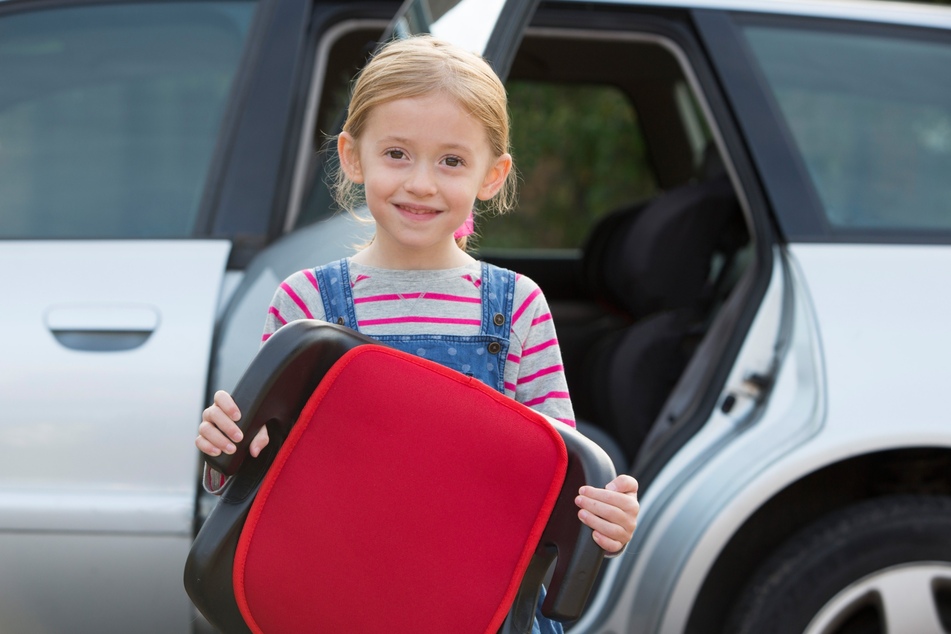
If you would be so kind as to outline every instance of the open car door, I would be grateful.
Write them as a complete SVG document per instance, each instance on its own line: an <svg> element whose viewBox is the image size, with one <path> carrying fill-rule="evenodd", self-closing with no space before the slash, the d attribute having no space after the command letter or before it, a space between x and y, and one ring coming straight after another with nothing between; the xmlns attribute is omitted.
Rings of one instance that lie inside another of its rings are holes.
<svg viewBox="0 0 951 634"><path fill-rule="evenodd" d="M226 240L200 239L200 197L217 142L218 131L255 17L255 1L172 3L129 0L110 4L60 3L0 7L0 265L0 404L0 430L6 455L0 463L0 631L118 631L187 631L192 614L174 573L190 542L196 485L194 434L204 399L215 314L231 244ZM114 610L88 608L106 594Z"/></svg>

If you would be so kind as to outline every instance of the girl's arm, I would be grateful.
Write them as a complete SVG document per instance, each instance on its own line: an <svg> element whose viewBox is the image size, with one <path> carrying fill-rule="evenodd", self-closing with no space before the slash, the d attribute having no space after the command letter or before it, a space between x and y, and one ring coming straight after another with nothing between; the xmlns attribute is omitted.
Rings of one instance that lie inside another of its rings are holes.
<svg viewBox="0 0 951 634"><path fill-rule="evenodd" d="M517 401L550 417L574 427L575 421L556 332L548 304L540 288L529 278L519 275L516 280L513 308L511 341L508 362L506 368L506 392Z"/></svg>

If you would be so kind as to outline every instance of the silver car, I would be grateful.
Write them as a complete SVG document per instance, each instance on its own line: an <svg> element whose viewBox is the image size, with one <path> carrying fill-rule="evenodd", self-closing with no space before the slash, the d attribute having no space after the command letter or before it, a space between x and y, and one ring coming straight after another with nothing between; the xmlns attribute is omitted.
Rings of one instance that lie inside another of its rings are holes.
<svg viewBox="0 0 951 634"><path fill-rule="evenodd" d="M580 427L642 483L640 525L624 555L609 562L574 633L836 633L938 634L951 631L951 420L945 400L951 345L951 10L923 5L834 1L430 0L415 7L433 31L484 52L509 87L522 199L514 216L480 220L479 257L527 274L542 286L552 307ZM0 632L184 632L204 630L181 585L186 552L213 500L201 490L194 438L202 409L217 388L230 389L256 351L270 295L286 274L345 256L368 229L333 209L324 177L330 158L323 150L345 107L348 82L387 27L400 2L319 0L0 0L0 448Z"/></svg>

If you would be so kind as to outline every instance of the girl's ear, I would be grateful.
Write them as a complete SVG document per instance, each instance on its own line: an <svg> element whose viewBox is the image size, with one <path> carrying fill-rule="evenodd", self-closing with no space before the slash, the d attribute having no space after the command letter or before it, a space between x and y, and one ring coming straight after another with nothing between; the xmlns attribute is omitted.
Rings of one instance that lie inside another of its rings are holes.
<svg viewBox="0 0 951 634"><path fill-rule="evenodd" d="M510 154L506 153L501 155L487 172L485 178L477 196L478 200L488 200L495 196L504 185L512 168L513 162Z"/></svg>
<svg viewBox="0 0 951 634"><path fill-rule="evenodd" d="M341 168L349 180L357 184L363 184L363 175L359 160L359 154L356 141L348 132L342 132L338 135L337 144L337 150Z"/></svg>

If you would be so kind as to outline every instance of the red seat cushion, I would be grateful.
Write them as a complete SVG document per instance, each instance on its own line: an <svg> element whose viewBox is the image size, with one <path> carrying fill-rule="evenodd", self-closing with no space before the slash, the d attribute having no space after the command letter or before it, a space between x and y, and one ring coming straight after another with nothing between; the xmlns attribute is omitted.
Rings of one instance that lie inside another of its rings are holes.
<svg viewBox="0 0 951 634"><path fill-rule="evenodd" d="M238 545L234 565L235 597L246 622L254 632L496 632L501 625L560 491L567 466L567 454L560 436L542 416L470 378L425 360L380 346L361 346L342 356L314 392L272 466L253 505Z"/></svg>

